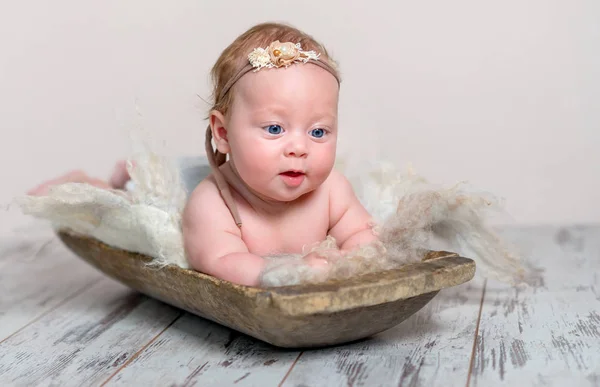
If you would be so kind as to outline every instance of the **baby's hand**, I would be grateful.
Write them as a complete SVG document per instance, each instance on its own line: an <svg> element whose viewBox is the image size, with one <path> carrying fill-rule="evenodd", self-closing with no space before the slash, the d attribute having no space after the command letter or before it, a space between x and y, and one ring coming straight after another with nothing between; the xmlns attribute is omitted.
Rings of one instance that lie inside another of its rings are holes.
<svg viewBox="0 0 600 387"><path fill-rule="evenodd" d="M316 252L312 252L305 256L304 259L310 266L316 267L320 267L327 266L333 263L342 258L345 253L344 251L336 249L328 249L326 250L320 250Z"/></svg>
<svg viewBox="0 0 600 387"><path fill-rule="evenodd" d="M325 258L314 252L303 257L303 259L309 266L317 268L326 267L330 264L329 263Z"/></svg>

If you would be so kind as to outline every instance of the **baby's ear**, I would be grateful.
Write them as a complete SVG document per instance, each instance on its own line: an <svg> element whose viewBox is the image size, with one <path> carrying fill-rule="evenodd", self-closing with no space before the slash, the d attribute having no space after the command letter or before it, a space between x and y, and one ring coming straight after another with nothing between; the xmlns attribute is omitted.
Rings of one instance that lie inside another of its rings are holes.
<svg viewBox="0 0 600 387"><path fill-rule="evenodd" d="M216 110L212 110L210 116L210 124L213 138L215 142L217 149L220 153L225 154L229 153L230 149L227 134L226 123L225 118L222 113Z"/></svg>

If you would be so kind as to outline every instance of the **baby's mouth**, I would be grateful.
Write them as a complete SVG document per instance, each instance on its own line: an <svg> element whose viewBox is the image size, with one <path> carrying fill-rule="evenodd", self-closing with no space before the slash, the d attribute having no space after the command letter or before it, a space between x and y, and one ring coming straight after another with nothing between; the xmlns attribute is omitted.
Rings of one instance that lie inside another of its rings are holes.
<svg viewBox="0 0 600 387"><path fill-rule="evenodd" d="M304 173L299 171L287 171L280 174L286 176L291 177L298 177L304 175Z"/></svg>
<svg viewBox="0 0 600 387"><path fill-rule="evenodd" d="M305 173L300 171L291 170L280 173L281 177L285 183L287 185L294 188L300 186L302 184L305 179Z"/></svg>

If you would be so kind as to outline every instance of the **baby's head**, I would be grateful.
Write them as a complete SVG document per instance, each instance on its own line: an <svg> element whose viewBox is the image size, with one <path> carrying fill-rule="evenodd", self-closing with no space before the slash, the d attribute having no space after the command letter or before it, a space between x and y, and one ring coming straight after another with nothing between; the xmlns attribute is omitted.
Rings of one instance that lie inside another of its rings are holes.
<svg viewBox="0 0 600 387"><path fill-rule="evenodd" d="M248 187L266 200L291 201L315 189L327 178L333 167L336 153L339 76L336 67L324 47L307 34L287 25L268 23L255 26L237 38L220 56L213 68L214 98L210 116L210 126L207 133L207 151L212 158L211 136L217 147L214 166L222 164L227 153L233 169ZM283 60L284 67L270 66L271 60ZM254 52L255 61L251 63L248 55ZM268 66L257 69L257 62ZM253 51L261 48L267 51Z"/></svg>
<svg viewBox="0 0 600 387"><path fill-rule="evenodd" d="M231 93L224 93L238 72L249 63L248 56L255 48L268 48L274 41L299 43L303 51L314 51L319 54L319 60L328 64L335 70L335 76L340 77L335 69L335 65L325 48L311 36L293 27L284 24L274 23L262 23L251 28L236 38L221 54L215 63L211 72L213 87L213 105L211 109L219 111L226 115L231 107L235 92Z"/></svg>

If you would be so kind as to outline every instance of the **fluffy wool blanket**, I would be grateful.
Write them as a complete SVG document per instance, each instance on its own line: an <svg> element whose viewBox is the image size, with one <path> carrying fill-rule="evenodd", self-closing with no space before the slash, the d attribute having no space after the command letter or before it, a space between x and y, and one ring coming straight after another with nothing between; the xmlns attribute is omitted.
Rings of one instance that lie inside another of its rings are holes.
<svg viewBox="0 0 600 387"><path fill-rule="evenodd" d="M486 222L490 210L501 210L500 204L493 196L472 190L464 183L448 187L434 185L411 171L403 173L389 163L375 162L347 169L340 160L336 167L346 174L353 186L358 197L373 217L380 242L353 252L342 258L329 252L336 249L335 239L329 237L317 246L307 246L302 254L264 257L269 262L261 277L262 286L278 286L322 281L333 278L346 278L361 274L389 269L421 260L427 250L444 249L475 259L477 266L491 276L514 284L523 283L527 274L519 259ZM189 268L182 240L181 216L187 197L196 184L210 173L208 161L202 157L172 160L146 150L133 155L128 166L131 177L127 190L105 190L87 184L69 183L53 187L47 195L39 197L29 196L18 198L17 202L24 213L50 221L54 227L93 237L111 246L152 257L151 266L173 265ZM302 256L313 251L320 251L331 260L327 270L313 268L303 263Z"/></svg>

